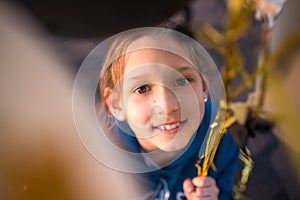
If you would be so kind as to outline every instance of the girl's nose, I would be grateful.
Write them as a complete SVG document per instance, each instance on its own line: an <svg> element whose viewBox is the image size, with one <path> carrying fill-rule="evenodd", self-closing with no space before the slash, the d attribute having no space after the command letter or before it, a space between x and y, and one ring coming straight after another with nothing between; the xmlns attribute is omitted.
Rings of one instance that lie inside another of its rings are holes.
<svg viewBox="0 0 300 200"><path fill-rule="evenodd" d="M163 86L162 86L158 88L155 95L155 98L153 102L155 103L157 109L154 109L157 111L155 112L161 114L163 113L167 115L179 110L180 106L179 105L178 99L174 93L169 89Z"/></svg>

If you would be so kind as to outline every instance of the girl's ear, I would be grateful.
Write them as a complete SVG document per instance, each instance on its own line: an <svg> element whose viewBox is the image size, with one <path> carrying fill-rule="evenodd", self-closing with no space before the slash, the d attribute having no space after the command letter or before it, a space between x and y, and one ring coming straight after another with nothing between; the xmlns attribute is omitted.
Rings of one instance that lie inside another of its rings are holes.
<svg viewBox="0 0 300 200"><path fill-rule="evenodd" d="M104 93L106 107L107 107L109 112L113 115L113 117L120 121L125 121L126 119L126 114L121 102L119 98L119 95L116 95L111 88L105 88Z"/></svg>
<svg viewBox="0 0 300 200"><path fill-rule="evenodd" d="M208 98L209 96L209 92L208 87L204 80L202 80L203 92L203 94L204 98Z"/></svg>

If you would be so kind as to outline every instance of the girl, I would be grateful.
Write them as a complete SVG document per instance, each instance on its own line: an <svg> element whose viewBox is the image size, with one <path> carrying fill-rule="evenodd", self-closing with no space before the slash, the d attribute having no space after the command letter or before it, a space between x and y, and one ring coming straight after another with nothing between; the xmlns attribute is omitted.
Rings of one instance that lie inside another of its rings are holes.
<svg viewBox="0 0 300 200"><path fill-rule="evenodd" d="M171 30L159 28L144 28L123 33L116 38L106 56L100 76L100 91L102 102L100 118L100 123L105 129L107 136L113 144L125 151L142 155L138 158L134 158L144 167L144 171L137 171L137 179L143 187L140 199L230 199L233 185L232 177L238 160L238 149L228 134L224 135L218 149L214 162L216 170L210 170L208 176L204 177L197 176L197 170L194 165L203 154L211 124L215 117L217 108L216 102L223 98L223 90L218 88L222 84L217 69L208 55L198 43L182 34Z"/></svg>

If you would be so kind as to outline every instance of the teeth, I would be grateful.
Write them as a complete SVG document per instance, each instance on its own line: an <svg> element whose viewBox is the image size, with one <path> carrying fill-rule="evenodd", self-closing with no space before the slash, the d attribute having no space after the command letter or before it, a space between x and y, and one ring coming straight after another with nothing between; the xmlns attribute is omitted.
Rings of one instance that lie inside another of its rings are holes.
<svg viewBox="0 0 300 200"><path fill-rule="evenodd" d="M179 127L180 126L180 122L178 122L174 124L164 125L159 126L160 129L163 130L171 130Z"/></svg>

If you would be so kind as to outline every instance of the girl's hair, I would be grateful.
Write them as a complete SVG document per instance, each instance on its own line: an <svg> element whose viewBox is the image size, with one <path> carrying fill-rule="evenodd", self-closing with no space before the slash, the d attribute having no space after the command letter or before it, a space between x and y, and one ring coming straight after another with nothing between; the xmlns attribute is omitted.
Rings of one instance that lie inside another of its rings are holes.
<svg viewBox="0 0 300 200"><path fill-rule="evenodd" d="M151 30L142 31L132 34L132 32L126 33L121 35L114 40L105 58L101 71L99 84L101 100L100 111L101 115L104 111L107 116L106 123L108 123L111 117L111 115L108 111L105 101L108 96L112 90L115 90L116 85L120 86L118 82L124 74L125 59L125 55L130 52L130 48L134 45L133 50L145 49L150 48L155 49L160 49L166 51L177 54L177 52L172 50L175 46L180 48L182 53L180 56L184 58L188 55L190 60L186 60L191 63L199 73L202 78L207 70L207 64L206 60L202 60L203 49L199 52L198 50L200 46L196 46L197 42L193 40L189 37L177 32L173 30L165 29L149 29ZM160 47L165 45L160 43L165 42L161 37L167 37L170 43L178 44L165 48ZM143 45L136 48L135 44L139 40L143 40ZM121 95L121 91L117 91L118 94ZM146 38L151 38L150 42ZM204 84L207 84L207 81L204 81ZM122 87L118 87L119 89Z"/></svg>
<svg viewBox="0 0 300 200"><path fill-rule="evenodd" d="M101 100L100 103L100 111L99 109L100 115L104 112L106 117L105 122L105 128L109 128L109 122L112 116L108 110L108 108L105 101L113 90L116 90L116 86L122 77L124 73L125 59L125 53L127 48L130 43L130 38L126 39L125 37L120 37L122 38L116 38L113 42L105 58L100 75L99 87Z"/></svg>

